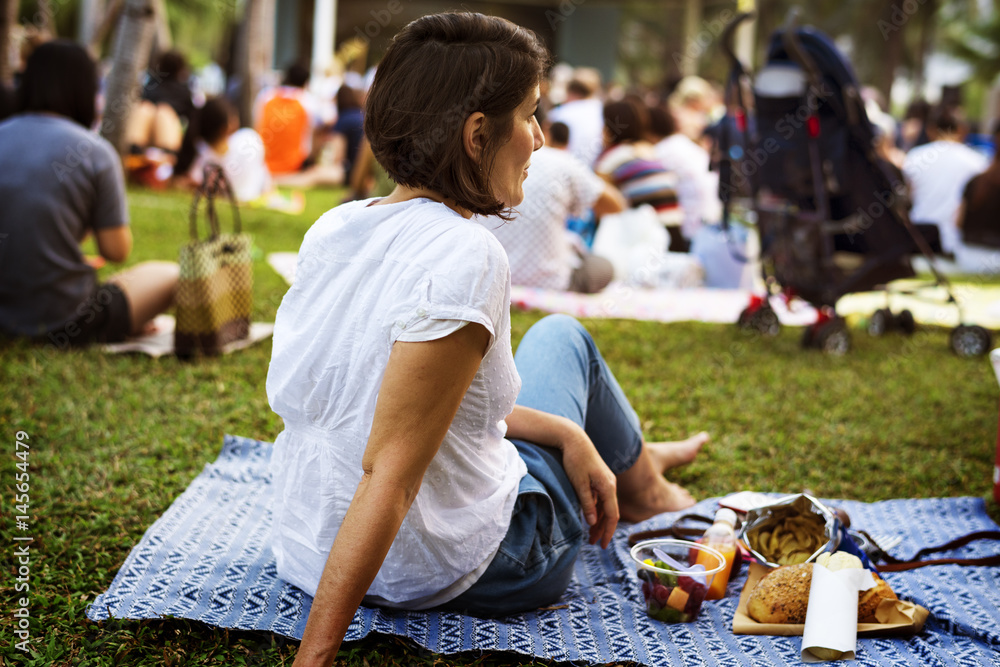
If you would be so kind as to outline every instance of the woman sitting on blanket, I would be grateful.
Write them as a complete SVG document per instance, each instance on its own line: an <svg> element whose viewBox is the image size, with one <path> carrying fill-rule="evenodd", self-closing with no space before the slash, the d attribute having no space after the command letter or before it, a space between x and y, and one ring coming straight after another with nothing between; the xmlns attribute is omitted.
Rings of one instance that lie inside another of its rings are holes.
<svg viewBox="0 0 1000 667"><path fill-rule="evenodd" d="M177 264L150 260L133 266L100 283L81 246L92 237L101 261L122 262L130 256L133 240L129 225L126 194L120 159L113 146L90 129L95 123L98 78L96 65L81 45L57 39L39 46L29 57L19 90L18 114L0 124L0 270L0 334L33 338L55 349L116 342L148 330L152 319L172 306L179 274Z"/></svg>
<svg viewBox="0 0 1000 667"><path fill-rule="evenodd" d="M502 19L467 12L418 18L395 37L379 67L367 102L365 129L375 156L398 184L389 197L346 203L322 216L302 241L295 282L278 309L267 389L270 405L285 420L272 457L275 491L273 547L279 576L315 596L295 665L330 665L360 603L407 609L450 609L483 615L514 613L556 602L570 581L574 560L585 540L607 547L619 520L636 521L695 502L684 489L663 479L664 470L693 460L707 434L676 443L644 443L637 418L587 332L568 316L548 316L525 333L515 361L510 342L509 269L501 244L472 215L509 216L522 197L522 186L533 152L544 142L534 116L547 55L534 34Z"/></svg>

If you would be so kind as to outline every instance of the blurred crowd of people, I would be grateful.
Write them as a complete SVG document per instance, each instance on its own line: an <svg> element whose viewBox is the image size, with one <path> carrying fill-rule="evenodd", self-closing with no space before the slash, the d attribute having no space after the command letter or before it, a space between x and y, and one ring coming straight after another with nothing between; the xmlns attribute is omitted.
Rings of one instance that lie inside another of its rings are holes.
<svg viewBox="0 0 1000 667"><path fill-rule="evenodd" d="M534 156L524 186L525 198L513 220L481 219L503 243L510 260L513 284L593 294L615 280L628 280L628 259L601 256L600 231L633 215L661 235L636 236L660 256L696 273L698 285L747 289L749 272L730 248L734 235L721 229L722 208L713 156L725 110L720 86L690 75L660 94L603 83L597 70L557 64L546 81L536 116L547 142ZM363 130L365 96L372 77L351 72L326 80L319 95L305 64L289 65L279 84L265 87L254 101L251 122L243 124L224 83L211 95L192 85L192 70L183 54L171 51L161 54L146 75L140 100L126 122L125 179L156 187L197 187L206 163L221 164L239 200L291 211L301 208L302 201L279 194L279 184L304 189L321 183L345 187L345 200L387 195L394 185L375 160ZM113 147L96 137L103 103L99 70L84 48L59 41L31 45L14 91L0 87L0 119L14 115L0 124L0 155L26 169L21 143L27 137L52 149L31 180L38 192L84 173L73 166L70 177L52 168L88 145L86 167L92 171L86 211L79 199L64 202L63 213L38 212L9 174L2 178L0 193L23 203L5 209L0 230L7 233L33 216L49 216L54 226L39 237L51 266L71 266L80 283L66 290L65 304L97 298L80 253L67 244L95 233L101 254L114 261L128 254L102 247L102 226L127 228L124 191ZM967 125L960 107L913 102L902 120L896 122L877 95L866 88L864 96L877 139L878 154L904 177L912 220L932 232L933 249L963 272L1000 272L1000 229L996 224L1000 203L1000 163L981 148L996 141L969 146ZM160 267L148 309L141 293L126 294L140 323L121 315L113 338L135 330L168 303L171 276ZM43 56L95 74L95 90L65 82ZM0 328L15 333L37 332L68 321L62 310L17 327L6 315ZM29 294L9 273L16 263L5 262L3 290ZM677 275L667 272L644 285L670 284ZM31 87L53 91L53 98L30 98ZM737 241L745 251L746 229Z"/></svg>
<svg viewBox="0 0 1000 667"><path fill-rule="evenodd" d="M742 255L747 249L747 228L722 229L717 166L719 137L725 113L721 88L697 76L684 77L662 95L603 85L596 70L581 67L567 74L555 69L538 115L547 143L534 159L525 184L525 199L514 222L489 226L502 241L511 259L513 284L585 292L599 291L613 279L636 282L629 275L616 275L604 258L592 255L594 240L603 218L618 226L621 212L646 208L669 234L664 255L678 262L683 255L701 271L701 284L711 287L748 288L756 272L747 270ZM989 158L998 141L999 124L988 134L971 133L960 104L930 104L920 99L910 105L901 121L892 117L876 90L864 88L862 92L875 136L877 155L897 174L906 191L896 194L908 203L910 217L949 273L1000 273L1000 162ZM664 285L676 284L677 273L661 275ZM563 153L557 164L554 153Z"/></svg>
<svg viewBox="0 0 1000 667"><path fill-rule="evenodd" d="M251 124L241 127L234 100L223 94L195 100L190 85L190 70L182 55L172 51L162 55L154 70L158 75L144 84L140 106L131 114L126 131L130 154L125 167L136 181L155 187L198 184L206 161L221 164L241 202L264 200L280 203L275 187L307 188L319 185L339 186L345 183L359 151L362 109L364 97L363 80L357 75L343 77L333 93L324 97L310 90L310 71L303 63L294 63L285 70L279 83L262 88L253 103Z"/></svg>
<svg viewBox="0 0 1000 667"><path fill-rule="evenodd" d="M252 124L242 127L234 103L224 94L203 96L192 84L191 69L183 54L171 50L160 55L145 74L140 97L123 121L125 155L97 133L102 123L119 121L111 116L103 117L105 76L84 46L70 40L41 39L25 43L13 90L0 85L0 198L6 203L0 210L0 335L30 337L59 350L94 343L112 343L153 330L153 319L174 304L179 275L177 263L165 261L142 262L99 282L95 271L107 262L122 263L131 255L133 245L126 195L126 181L158 188L192 188L201 184L206 164L220 164L238 201L290 212L302 211L301 191L288 198L277 190L278 185L305 187L321 184L341 185L356 159L361 143L362 79L345 77L335 95L324 100L308 92L309 69L297 63L289 67L279 85L265 87L255 100ZM92 240L96 254L88 254L84 247Z"/></svg>

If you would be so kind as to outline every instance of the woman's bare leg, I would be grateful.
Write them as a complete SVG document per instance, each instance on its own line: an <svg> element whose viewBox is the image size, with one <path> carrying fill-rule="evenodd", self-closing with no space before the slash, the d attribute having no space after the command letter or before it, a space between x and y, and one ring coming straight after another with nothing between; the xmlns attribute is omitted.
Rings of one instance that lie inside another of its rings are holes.
<svg viewBox="0 0 1000 667"><path fill-rule="evenodd" d="M152 144L154 130L154 121L156 113L156 106L145 100L136 105L129 116L125 132L127 144L137 146L143 149Z"/></svg>
<svg viewBox="0 0 1000 667"><path fill-rule="evenodd" d="M629 522L638 522L660 513L684 509L695 504L695 500L686 489L665 479L663 475L668 469L690 463L709 438L707 433L702 432L686 440L676 442L656 443L644 443L639 457L633 466L617 476L617 491L621 520Z"/></svg>
<svg viewBox="0 0 1000 667"><path fill-rule="evenodd" d="M176 263L160 261L150 261L132 267L109 278L109 282L114 283L121 288L129 302L131 321L131 335L137 335L143 332L146 324L159 314L167 310L174 302L179 275L179 267Z"/></svg>
<svg viewBox="0 0 1000 667"><path fill-rule="evenodd" d="M171 106L162 103L156 106L152 124L152 134L150 145L162 149L176 152L180 150L184 132L182 124L177 114Z"/></svg>

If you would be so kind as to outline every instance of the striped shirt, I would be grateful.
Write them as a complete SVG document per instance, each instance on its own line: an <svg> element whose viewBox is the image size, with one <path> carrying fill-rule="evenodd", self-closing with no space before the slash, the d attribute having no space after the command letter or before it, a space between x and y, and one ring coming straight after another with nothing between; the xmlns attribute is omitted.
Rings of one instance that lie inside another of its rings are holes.
<svg viewBox="0 0 1000 667"><path fill-rule="evenodd" d="M661 222L666 226L679 226L683 219L683 212L678 199L678 180L676 174L666 169L657 158L653 146L644 141L631 144L619 144L608 149L601 155L595 166L595 171L610 180L624 195L633 209L648 203L655 209Z"/></svg>

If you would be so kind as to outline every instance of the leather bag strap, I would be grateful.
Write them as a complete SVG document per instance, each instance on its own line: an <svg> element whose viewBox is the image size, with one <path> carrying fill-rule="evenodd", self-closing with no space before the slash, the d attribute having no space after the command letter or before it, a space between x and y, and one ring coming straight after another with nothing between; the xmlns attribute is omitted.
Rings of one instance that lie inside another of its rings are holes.
<svg viewBox="0 0 1000 667"><path fill-rule="evenodd" d="M913 559L907 560L898 559L883 551L879 550L875 556L886 562L878 566L880 571L889 572L903 571L933 565L953 564L971 566L991 566L1000 565L1000 554L978 558L947 558L920 560L924 556L939 552L952 550L969 544L974 541L982 539L1000 540L1000 531L977 531L950 541L942 545L921 549L915 554Z"/></svg>
<svg viewBox="0 0 1000 667"><path fill-rule="evenodd" d="M692 540L701 537L709 526L713 523L712 519L696 514L687 514L678 518L674 524L666 528L635 532L629 535L628 542L630 547L644 540L662 538L671 538ZM701 527L680 525L685 522L695 522L702 523Z"/></svg>
<svg viewBox="0 0 1000 667"><path fill-rule="evenodd" d="M197 217L200 200L204 197L206 201L206 215L209 225L210 239L216 238L220 232L217 213L215 207L215 198L220 195L229 200L232 211L234 230L237 235L241 232L241 220L238 206L233 189L221 166L213 163L207 163L204 168L202 182L195 192L190 209L190 231L192 240L198 241Z"/></svg>

